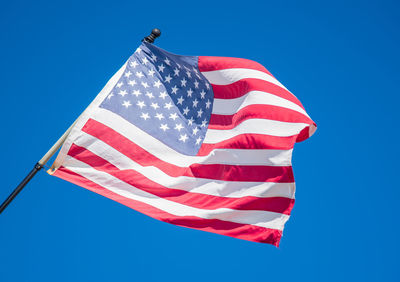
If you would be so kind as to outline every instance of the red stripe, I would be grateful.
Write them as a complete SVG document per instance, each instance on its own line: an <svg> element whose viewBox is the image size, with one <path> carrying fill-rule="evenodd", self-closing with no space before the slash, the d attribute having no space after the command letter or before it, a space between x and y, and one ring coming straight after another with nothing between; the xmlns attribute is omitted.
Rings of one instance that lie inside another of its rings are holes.
<svg viewBox="0 0 400 282"><path fill-rule="evenodd" d="M310 136L310 126L309 126L305 128L297 135L296 142L301 142L309 138ZM315 123L311 123L315 126L316 128L316 124Z"/></svg>
<svg viewBox="0 0 400 282"><path fill-rule="evenodd" d="M167 174L174 177L183 176L230 181L270 182L294 182L293 172L291 166L252 166L236 165L214 164L193 164L188 167L180 167L161 160L148 152L127 138L123 136L114 130L94 120L90 119L81 130L101 140L121 153L143 166L153 166L158 168Z"/></svg>
<svg viewBox="0 0 400 282"><path fill-rule="evenodd" d="M294 103L305 109L301 103L292 93L281 87L269 82L263 80L250 78L240 80L228 85L212 85L214 94L214 98L221 99L232 99L236 98L241 97L251 91L261 91L269 93L278 96Z"/></svg>
<svg viewBox="0 0 400 282"><path fill-rule="evenodd" d="M250 196L239 198L222 197L191 192L165 187L156 182L152 181L133 169L125 170L121 170L106 160L84 148L73 143L67 155L73 156L76 159L87 164L97 170L105 172L137 188L161 198L165 198L171 201L198 208L210 210L220 208L227 208L241 210L261 210L281 213L289 215L294 203L294 199L279 197L262 198Z"/></svg>
<svg viewBox="0 0 400 282"><path fill-rule="evenodd" d="M275 120L285 122L300 123L304 123L311 124L314 122L306 116L296 111L289 109L283 108L278 106L266 105L256 105L247 106L241 109L236 113L232 115L224 115L212 114L210 119L209 128L210 129L226 130L234 128L244 121L252 118Z"/></svg>
<svg viewBox="0 0 400 282"><path fill-rule="evenodd" d="M71 171L64 167L60 167L53 175L66 180L82 187L111 199L149 216L159 220L173 224L195 229L206 231L245 240L263 243L267 243L278 246L282 235L282 231L274 229L265 228L252 225L235 223L216 219L207 219L191 216L183 216L181 217L170 214L154 207L139 201L133 200L114 193L95 183Z"/></svg>
<svg viewBox="0 0 400 282"><path fill-rule="evenodd" d="M239 58L223 57L203 56L199 56L198 63L198 67L201 72L212 71L233 68L243 68L256 70L264 72L272 76L272 75L265 67L258 63L254 61L246 59Z"/></svg>

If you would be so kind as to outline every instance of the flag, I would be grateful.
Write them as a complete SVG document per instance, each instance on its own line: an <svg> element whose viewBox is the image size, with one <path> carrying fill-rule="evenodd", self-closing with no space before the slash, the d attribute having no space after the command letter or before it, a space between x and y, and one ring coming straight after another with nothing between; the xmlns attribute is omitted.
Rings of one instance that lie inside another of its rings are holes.
<svg viewBox="0 0 400 282"><path fill-rule="evenodd" d="M278 246L285 223L289 218L295 199L295 185L291 163L292 150L295 143L306 139L314 133L316 127L297 98L280 83L260 64L250 60L224 57L186 56L175 55L148 43L144 42L112 78L79 118L62 147L49 173L109 198L156 219L178 225L257 242L269 243Z"/></svg>

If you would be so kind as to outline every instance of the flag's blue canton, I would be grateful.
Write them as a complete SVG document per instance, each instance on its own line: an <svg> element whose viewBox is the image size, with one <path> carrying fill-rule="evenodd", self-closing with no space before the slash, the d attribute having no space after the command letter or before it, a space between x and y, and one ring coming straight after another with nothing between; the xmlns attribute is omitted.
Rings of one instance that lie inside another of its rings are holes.
<svg viewBox="0 0 400 282"><path fill-rule="evenodd" d="M111 111L121 116L128 121L159 140L175 150L187 155L196 155L204 139L208 126L211 114L213 102L213 94L211 86L203 75L198 70L198 57L174 55L147 43L143 43L129 59L124 73L106 99L101 103L100 107Z"/></svg>

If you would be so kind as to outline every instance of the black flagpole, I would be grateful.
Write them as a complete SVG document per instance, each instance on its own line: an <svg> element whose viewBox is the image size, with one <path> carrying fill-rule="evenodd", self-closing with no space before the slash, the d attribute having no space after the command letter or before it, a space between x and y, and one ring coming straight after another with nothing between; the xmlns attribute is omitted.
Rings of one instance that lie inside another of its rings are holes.
<svg viewBox="0 0 400 282"><path fill-rule="evenodd" d="M22 181L17 187L7 198L1 205L0 208L0 213L4 210L19 193L25 186L34 176L38 171L42 169L43 165L36 163L34 167L29 173Z"/></svg>
<svg viewBox="0 0 400 282"><path fill-rule="evenodd" d="M43 157L39 162L35 164L33 169L29 173L15 189L0 206L0 215L5 209L22 190L31 179L35 176L38 171L40 171L47 162L57 151L61 147L71 130L75 124L76 120L70 127L60 138L50 149ZM141 40L150 43L154 43L154 40L161 35L161 31L156 28L152 30L150 35Z"/></svg>

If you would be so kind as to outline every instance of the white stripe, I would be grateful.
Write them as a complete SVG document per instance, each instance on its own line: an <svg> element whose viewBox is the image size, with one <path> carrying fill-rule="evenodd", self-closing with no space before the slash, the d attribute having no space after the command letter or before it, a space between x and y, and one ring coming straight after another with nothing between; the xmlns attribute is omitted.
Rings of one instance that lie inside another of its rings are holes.
<svg viewBox="0 0 400 282"><path fill-rule="evenodd" d="M208 129L205 136L204 143L209 143L214 144L234 137L243 134L260 134L284 137L292 136L298 134L303 128L310 126L305 123L293 123L285 122L263 119L250 119L244 121L232 129L224 130Z"/></svg>
<svg viewBox="0 0 400 282"><path fill-rule="evenodd" d="M270 93L259 91L251 91L246 94L240 97L233 99L214 99L214 102L212 112L213 114L226 115L232 115L236 113L241 109L247 106L252 105L267 105L278 106L284 108L290 109L298 112L304 115L309 118L308 114L298 105L288 100Z"/></svg>
<svg viewBox="0 0 400 282"><path fill-rule="evenodd" d="M194 163L211 164L253 165L291 166L291 160L292 150L260 150L230 149L215 149L206 156L189 156L181 154L122 118L110 111L100 108L94 112L92 118L97 121L111 128L147 151L151 154L166 162L182 167L187 167ZM80 133L78 133L75 138L79 137ZM223 136L225 134L216 134ZM240 126L238 126L240 131Z"/></svg>
<svg viewBox="0 0 400 282"><path fill-rule="evenodd" d="M226 85L231 84L242 79L251 78L259 79L270 82L283 88L287 90L280 82L270 75L264 72L256 70L241 68L229 68L231 69L226 69L213 71L201 72L207 79L211 84L218 85Z"/></svg>
<svg viewBox="0 0 400 282"><path fill-rule="evenodd" d="M249 224L266 228L282 230L286 221L288 220L289 216L284 214L266 211L246 210L236 210L225 208L221 208L213 210L208 210L196 208L167 200L146 192L124 182L104 172L98 171L87 165L77 160L71 158L68 162L69 164L68 169L113 192L126 198L142 202L176 216L194 216L206 219L216 219L243 224Z"/></svg>
<svg viewBox="0 0 400 282"><path fill-rule="evenodd" d="M317 127L313 124L311 124L309 128L309 137L310 137L314 134L317 129Z"/></svg>
<svg viewBox="0 0 400 282"><path fill-rule="evenodd" d="M74 141L75 144L88 150L104 159L121 170L134 170L141 174L148 179L168 188L216 196L238 198L249 196L260 197L279 197L294 198L295 188L295 183L252 182L226 181L200 178L186 177L188 176L171 177L156 167L152 166L142 166L97 138L93 137L82 132L82 136L78 138ZM65 161L63 165L67 167L71 165L69 162Z"/></svg>

